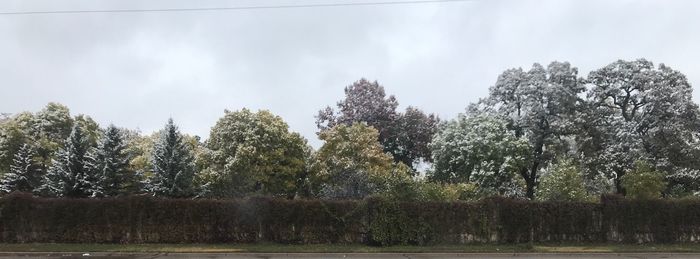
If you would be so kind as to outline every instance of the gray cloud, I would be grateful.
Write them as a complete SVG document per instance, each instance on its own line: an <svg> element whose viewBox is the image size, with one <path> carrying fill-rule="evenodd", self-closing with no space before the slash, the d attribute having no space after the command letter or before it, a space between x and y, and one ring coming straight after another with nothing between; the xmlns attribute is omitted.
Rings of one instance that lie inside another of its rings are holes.
<svg viewBox="0 0 700 259"><path fill-rule="evenodd" d="M694 86L700 85L700 71L696 69L700 55L700 19L697 15L700 5L698 1L569 1L565 0L535 1L478 0L474 2L412 5L204 12L33 15L23 16L0 16L0 91L0 112L36 111L50 101L65 103L75 113L86 113L104 124L111 123L148 132L159 129L171 115L184 131L206 137L210 128L226 109L268 109L284 118L293 130L300 132L317 146L313 114L343 97L343 87L362 77L379 80L391 94L396 95L402 107L413 105L451 119L470 103L485 95L499 73L510 67L530 67L534 62L569 61L580 69L582 75L617 59L647 58L657 63L664 63L685 73ZM17 0L0 2L0 11L28 10L103 9L251 5L303 3L328 3L323 1L169 1L100 0L86 1Z"/></svg>

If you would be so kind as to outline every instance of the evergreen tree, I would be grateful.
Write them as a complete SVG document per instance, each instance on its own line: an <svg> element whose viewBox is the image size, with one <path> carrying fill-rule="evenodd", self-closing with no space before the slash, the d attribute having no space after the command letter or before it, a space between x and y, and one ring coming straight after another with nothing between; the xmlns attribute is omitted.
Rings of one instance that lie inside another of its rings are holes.
<svg viewBox="0 0 700 259"><path fill-rule="evenodd" d="M172 119L169 119L157 142L156 141L152 157L153 175L149 181L149 191L155 196L161 196L179 198L190 197L194 195L193 179L195 168L194 159L191 151L184 141L182 136L178 129L174 124Z"/></svg>
<svg viewBox="0 0 700 259"><path fill-rule="evenodd" d="M34 192L36 188L38 188L40 184L40 172L39 168L33 159L35 152L31 146L25 143L14 156L13 164L10 167L10 171L4 175L0 181L0 191L8 193L13 191L30 192Z"/></svg>
<svg viewBox="0 0 700 259"><path fill-rule="evenodd" d="M65 142L65 146L58 153L56 157L53 161L52 165L44 180L44 184L42 189L50 194L62 197L89 197L94 195L97 189L97 179L91 171L92 164L87 152L88 148L87 142L82 130L78 125L74 125L69 137Z"/></svg>
<svg viewBox="0 0 700 259"><path fill-rule="evenodd" d="M128 155L125 151L126 147L123 137L119 129L111 124L106 130L94 152L94 172L98 180L96 195L101 196L114 196L128 194L133 184L133 174L128 169L129 163L129 159Z"/></svg>

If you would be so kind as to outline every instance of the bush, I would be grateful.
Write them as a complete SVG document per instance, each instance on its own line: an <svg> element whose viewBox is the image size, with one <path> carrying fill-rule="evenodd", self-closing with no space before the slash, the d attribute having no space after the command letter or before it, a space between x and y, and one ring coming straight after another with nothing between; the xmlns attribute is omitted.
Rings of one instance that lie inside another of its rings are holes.
<svg viewBox="0 0 700 259"><path fill-rule="evenodd" d="M471 201L478 200L479 196L477 187L473 184L468 183L452 184L443 184L431 182L409 180L397 181L393 182L387 192L382 193L381 197L385 197L387 200L406 201L440 201L444 202L457 201Z"/></svg>
<svg viewBox="0 0 700 259"><path fill-rule="evenodd" d="M661 197L662 191L666 189L666 183L663 174L653 169L648 163L641 161L637 161L633 170L627 173L621 178L623 187L625 190L628 197L639 199L652 199Z"/></svg>
<svg viewBox="0 0 700 259"><path fill-rule="evenodd" d="M538 200L553 201L582 201L591 200L586 190L583 177L582 177L580 169L570 160L562 160L557 163L552 165L542 177L538 187L536 196Z"/></svg>

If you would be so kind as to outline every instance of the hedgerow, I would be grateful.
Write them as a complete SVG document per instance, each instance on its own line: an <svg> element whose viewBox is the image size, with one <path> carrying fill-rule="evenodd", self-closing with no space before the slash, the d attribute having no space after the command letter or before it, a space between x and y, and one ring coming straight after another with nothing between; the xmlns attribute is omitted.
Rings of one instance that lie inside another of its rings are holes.
<svg viewBox="0 0 700 259"><path fill-rule="evenodd" d="M290 200L261 197L225 200L201 199L165 199L148 196L96 199L38 198L29 194L15 193L0 198L0 242L131 243L243 243L266 242L290 244L356 243L377 245L409 244L414 245L480 243L575 242L644 242L665 243L698 241L700 230L700 200L630 200L615 196L604 196L600 203L584 202L538 202L501 198L491 198L473 202L403 202L380 198L370 198L362 200Z"/></svg>

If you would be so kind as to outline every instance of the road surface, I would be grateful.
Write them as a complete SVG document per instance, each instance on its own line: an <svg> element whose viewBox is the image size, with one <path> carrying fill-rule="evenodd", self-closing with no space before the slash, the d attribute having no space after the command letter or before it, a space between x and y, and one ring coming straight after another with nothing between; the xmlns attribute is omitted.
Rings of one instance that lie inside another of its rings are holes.
<svg viewBox="0 0 700 259"><path fill-rule="evenodd" d="M411 259L464 258L506 258L529 259L542 258L546 259L565 258L600 259L624 259L628 258L643 259L651 259L670 258L675 259L696 258L700 258L700 254L682 253L624 253L620 254L610 253L568 253L556 254L526 253L506 254L482 253L351 253L347 254L341 253L229 253L174 253L170 254L164 253L88 253L84 254L78 253L0 253L0 258L20 258L24 259L39 258L82 258L119 259L123 258L136 259L187 258L220 259L276 259L307 258L367 258L372 259L407 258Z"/></svg>

